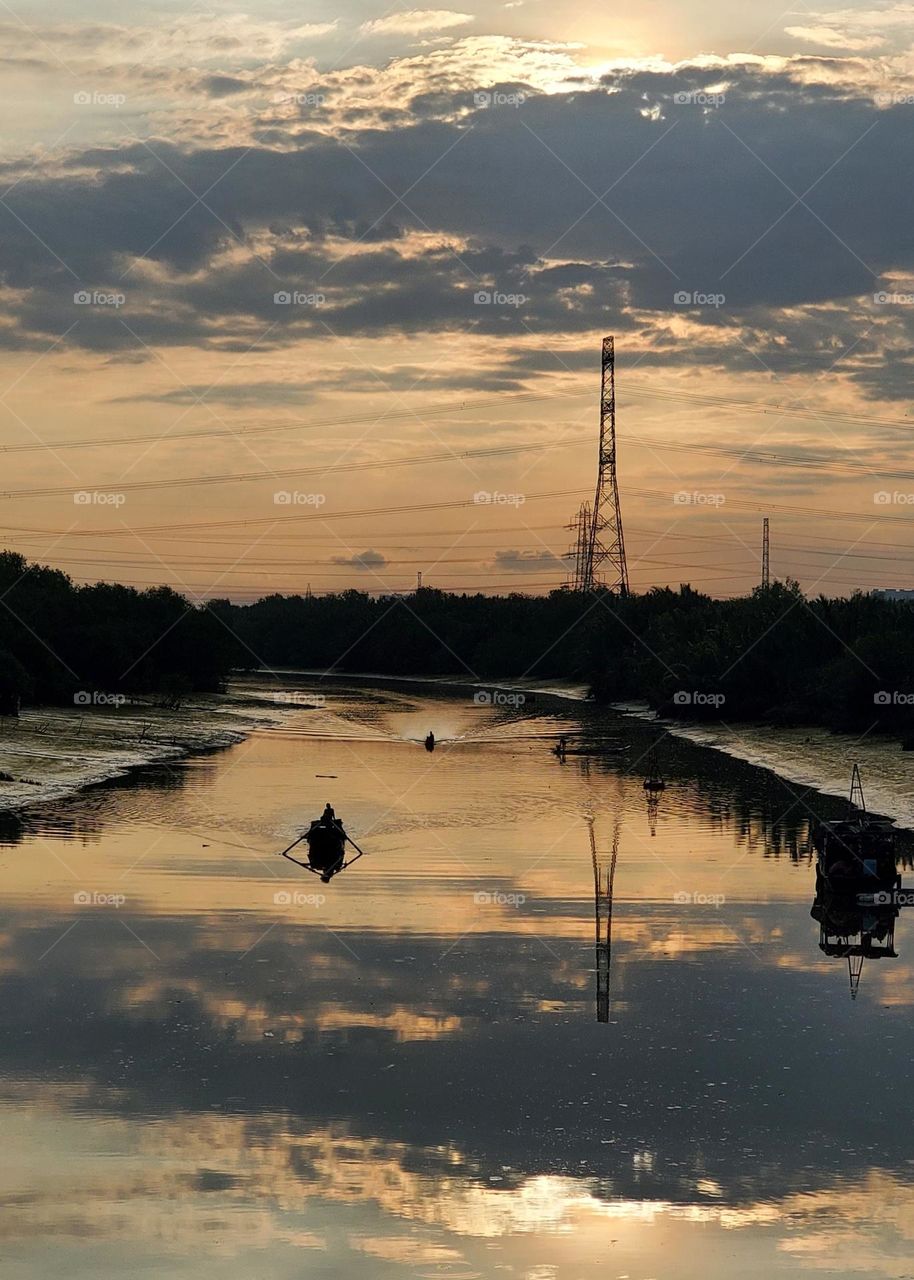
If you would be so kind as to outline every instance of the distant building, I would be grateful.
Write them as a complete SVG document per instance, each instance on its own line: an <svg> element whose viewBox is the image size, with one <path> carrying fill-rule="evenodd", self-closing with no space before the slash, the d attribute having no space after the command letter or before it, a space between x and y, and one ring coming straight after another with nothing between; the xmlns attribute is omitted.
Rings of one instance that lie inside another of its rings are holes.
<svg viewBox="0 0 914 1280"><path fill-rule="evenodd" d="M872 594L891 601L914 603L914 590L910 589L877 589Z"/></svg>

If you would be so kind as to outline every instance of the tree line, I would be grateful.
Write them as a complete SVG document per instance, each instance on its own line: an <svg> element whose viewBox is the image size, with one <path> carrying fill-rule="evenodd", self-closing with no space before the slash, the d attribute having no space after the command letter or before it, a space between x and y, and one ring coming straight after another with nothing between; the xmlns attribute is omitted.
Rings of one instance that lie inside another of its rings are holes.
<svg viewBox="0 0 914 1280"><path fill-rule="evenodd" d="M97 693L151 694L174 700L194 691L219 691L231 667L238 664L241 648L219 615L219 608L198 608L170 588L160 587L142 591L116 584L77 585L63 572L27 562L22 555L0 551L0 714L15 714L22 703L91 705Z"/></svg>
<svg viewBox="0 0 914 1280"><path fill-rule="evenodd" d="M371 597L355 590L315 598L270 596L247 606L222 606L249 657L264 665L403 675L449 675L465 679L556 678L586 682L601 701L644 700L667 715L689 718L821 724L836 729L914 731L914 608L864 592L841 598L806 598L796 582L786 581L736 599L719 601L685 586L677 590L659 588L623 599L606 593L583 595L561 589L540 598L518 593L500 596L458 595L424 587L408 596Z"/></svg>
<svg viewBox="0 0 914 1280"><path fill-rule="evenodd" d="M68 703L81 691L103 690L171 696L222 689L232 669L291 668L459 678L470 681L563 679L587 683L599 701L644 700L665 714L687 718L818 724L855 731L872 729L914 734L914 608L864 592L841 598L806 598L795 582L778 583L734 600L717 600L685 586L621 598L602 592L584 595L561 589L544 596L455 594L424 587L409 595L377 597L355 590L314 597L270 595L246 606L219 599L199 606L167 587L140 590L116 584L77 585L64 573L0 552L0 708L8 714L18 702Z"/></svg>

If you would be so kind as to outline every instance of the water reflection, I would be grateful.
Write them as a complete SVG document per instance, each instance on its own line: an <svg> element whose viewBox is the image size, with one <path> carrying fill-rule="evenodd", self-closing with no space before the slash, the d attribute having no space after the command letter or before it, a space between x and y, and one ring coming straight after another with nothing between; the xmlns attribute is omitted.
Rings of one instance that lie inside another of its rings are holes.
<svg viewBox="0 0 914 1280"><path fill-rule="evenodd" d="M30 818L1 861L6 903L0 935L0 1102L5 1130L3 1243L18 1278L136 1272L175 1277L501 1275L537 1280L594 1280L607 1275L726 1278L816 1273L894 1276L911 1249L914 1202L902 1080L914 1049L911 972L902 962L874 967L853 1006L810 929L809 811L839 815L841 808L684 742L664 748L665 793L646 828L643 756L658 730L540 701L535 718L436 695L351 691L340 685L323 708L175 772L172 785L104 788ZM368 856L318 902L295 902L296 874L277 854L330 798ZM452 723L461 736L430 757L391 726ZM549 748L564 729L570 742L615 739L617 751L571 756L560 770ZM83 891L123 894L123 905L73 902ZM866 1081L866 1127L860 1127L861 1079Z"/></svg>
<svg viewBox="0 0 914 1280"><path fill-rule="evenodd" d="M865 959L897 958L894 943L895 922L900 912L893 901L887 904L873 903L864 906L844 895L832 893L824 885L817 893L811 912L812 917L820 924L819 948L826 956L846 959L851 998L857 997Z"/></svg>
<svg viewBox="0 0 914 1280"><path fill-rule="evenodd" d="M598 1022L606 1023L610 1022L610 997L613 895L621 824L617 820L614 826L611 851L608 856L598 853L593 820L590 816L587 820L594 879L595 927L596 1016Z"/></svg>

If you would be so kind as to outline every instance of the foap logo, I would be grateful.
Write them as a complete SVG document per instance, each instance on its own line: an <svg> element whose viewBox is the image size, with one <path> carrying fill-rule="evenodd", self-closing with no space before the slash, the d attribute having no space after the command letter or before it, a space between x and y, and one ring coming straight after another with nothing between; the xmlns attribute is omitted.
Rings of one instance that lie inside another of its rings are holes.
<svg viewBox="0 0 914 1280"><path fill-rule="evenodd" d="M900 890L886 891L874 892L871 897L874 906L909 906L914 905L914 892ZM860 895L857 901L868 901L868 895Z"/></svg>
<svg viewBox="0 0 914 1280"><path fill-rule="evenodd" d="M525 894L515 893L505 893L489 890L473 892L473 902L477 905L489 905L519 907L527 901Z"/></svg>
<svg viewBox="0 0 914 1280"><path fill-rule="evenodd" d="M73 898L74 905L83 907L87 906L91 907L106 906L118 909L126 903L127 899L125 895L120 893L109 893L84 890L74 893Z"/></svg>
<svg viewBox="0 0 914 1280"><path fill-rule="evenodd" d="M726 95L722 92L713 92L694 90L678 91L673 94L673 102L677 105L696 105L702 107L718 108L726 102Z"/></svg>
<svg viewBox="0 0 914 1280"><path fill-rule="evenodd" d="M477 505L500 505L520 507L526 502L526 495L519 493L509 493L497 491L477 491L473 496L473 502Z"/></svg>
<svg viewBox="0 0 914 1280"><path fill-rule="evenodd" d="M681 690L674 693L672 701L675 706L697 706L701 707L708 706L716 708L722 707L726 700L725 695L718 693L711 693L696 691L687 691Z"/></svg>
<svg viewBox="0 0 914 1280"><path fill-rule="evenodd" d="M82 90L74 93L73 98L74 106L97 106L119 108L125 104L127 100L126 95L118 93L107 93L94 90Z"/></svg>
<svg viewBox="0 0 914 1280"><path fill-rule="evenodd" d="M275 305L319 307L326 303L326 295L319 292L310 293L296 290L280 290L273 293L273 301Z"/></svg>
<svg viewBox="0 0 914 1280"><path fill-rule="evenodd" d="M307 893L299 891L294 892L282 890L273 894L273 903L277 906L301 906L315 908L323 906L326 902L326 897L318 893Z"/></svg>
<svg viewBox="0 0 914 1280"><path fill-rule="evenodd" d="M473 695L474 704L480 706L499 706L517 708L525 705L527 701L527 694L516 691L491 690L479 689Z"/></svg>
<svg viewBox="0 0 914 1280"><path fill-rule="evenodd" d="M273 497L273 502L277 505L308 506L321 507L326 503L326 495L321 493L310 493L299 491L275 491Z"/></svg>
<svg viewBox="0 0 914 1280"><path fill-rule="evenodd" d="M476 91L473 95L474 104L477 108L484 109L492 107L519 107L525 102L528 95L522 92L508 93L496 91Z"/></svg>
<svg viewBox="0 0 914 1280"><path fill-rule="evenodd" d="M677 905L687 905L710 906L718 908L726 902L725 894L711 894L699 892L679 891L673 895L673 902Z"/></svg>
<svg viewBox="0 0 914 1280"><path fill-rule="evenodd" d="M696 506L719 507L725 504L726 498L724 494L715 492L695 491L679 491L673 495L673 504L680 506Z"/></svg>
<svg viewBox="0 0 914 1280"><path fill-rule="evenodd" d="M726 296L722 293L709 293L694 291L679 290L674 293L673 298L674 305L684 307L703 307L720 308L726 303Z"/></svg>
<svg viewBox="0 0 914 1280"><path fill-rule="evenodd" d="M73 694L74 705L82 707L91 706L96 706L120 708L128 704L129 699L124 694L94 690L90 691L82 690Z"/></svg>
<svg viewBox="0 0 914 1280"><path fill-rule="evenodd" d="M272 102L276 105L307 107L323 107L326 101L326 95L319 92L281 92L273 95Z"/></svg>
<svg viewBox="0 0 914 1280"><path fill-rule="evenodd" d="M76 491L72 497L75 505L110 506L117 508L125 504L127 496L123 493L94 491Z"/></svg>
<svg viewBox="0 0 914 1280"><path fill-rule="evenodd" d="M326 695L297 691L278 691L273 694L273 699L278 705L289 706L302 706L312 708L321 708L326 706Z"/></svg>
<svg viewBox="0 0 914 1280"><path fill-rule="evenodd" d="M474 292L473 299L474 304L480 306L487 306L491 305L504 307L508 306L517 308L526 304L529 300L527 296L519 293L508 293L495 290L478 290Z"/></svg>
<svg viewBox="0 0 914 1280"><path fill-rule="evenodd" d="M885 291L879 291L873 294L873 300L875 305L896 305L907 306L914 305L914 293L891 292Z"/></svg>
<svg viewBox="0 0 914 1280"><path fill-rule="evenodd" d="M106 306L118 309L126 304L126 296L123 292L115 291L89 290L77 290L73 296L74 304L84 306Z"/></svg>
<svg viewBox="0 0 914 1280"><path fill-rule="evenodd" d="M914 104L914 94L888 91L878 91L873 96L874 105L880 108L886 108L898 105L910 105Z"/></svg>
<svg viewBox="0 0 914 1280"><path fill-rule="evenodd" d="M896 491L879 491L874 493L873 500L875 505L914 505L914 493L908 493Z"/></svg>
<svg viewBox="0 0 914 1280"><path fill-rule="evenodd" d="M891 691L887 691L883 690L875 693L872 698L876 706L903 706L907 707L914 706L914 693L895 690Z"/></svg>

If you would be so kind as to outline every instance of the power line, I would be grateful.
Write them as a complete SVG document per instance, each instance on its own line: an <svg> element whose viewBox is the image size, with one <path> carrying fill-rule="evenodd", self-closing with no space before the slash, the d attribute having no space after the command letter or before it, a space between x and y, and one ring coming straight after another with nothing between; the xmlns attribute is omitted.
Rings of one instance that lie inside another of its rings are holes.
<svg viewBox="0 0 914 1280"><path fill-rule="evenodd" d="M330 474L393 468L503 456L538 450L575 447L590 443L586 437L541 443L506 446L494 446L459 451L449 451L359 462L331 463L312 466L241 473L205 474L167 479L123 482L113 481L81 486L82 491L104 490L106 485L120 493L253 482L275 481L311 475L322 477ZM74 494L74 485L64 485L0 491L0 498L7 499L51 497Z"/></svg>

